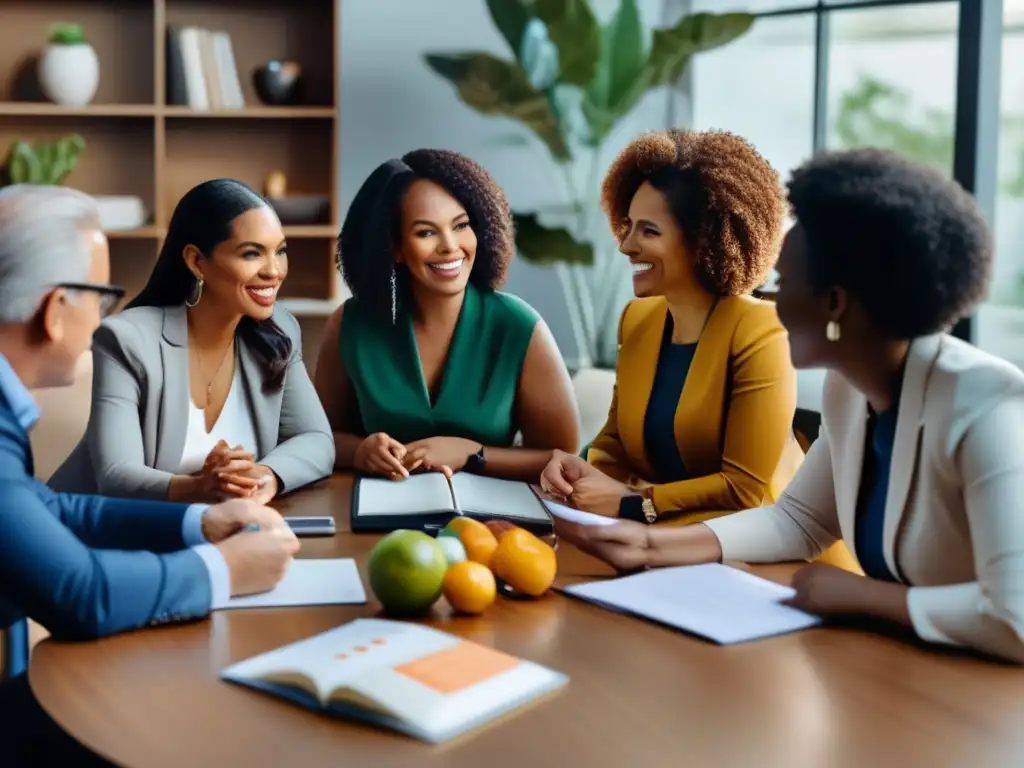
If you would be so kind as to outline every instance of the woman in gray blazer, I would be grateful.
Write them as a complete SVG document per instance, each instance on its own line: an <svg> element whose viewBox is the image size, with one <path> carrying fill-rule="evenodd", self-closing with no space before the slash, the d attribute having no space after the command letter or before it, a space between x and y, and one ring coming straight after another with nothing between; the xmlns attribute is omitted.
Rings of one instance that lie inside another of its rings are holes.
<svg viewBox="0 0 1024 768"><path fill-rule="evenodd" d="M164 245L147 285L122 313L105 321L93 338L94 371L91 414L85 437L48 483L57 491L207 503L231 496L249 496L265 501L331 474L335 453L331 429L302 360L300 329L295 317L274 303L288 268L286 244L280 221L264 199L239 181L219 179L202 183L186 194L174 211Z"/></svg>

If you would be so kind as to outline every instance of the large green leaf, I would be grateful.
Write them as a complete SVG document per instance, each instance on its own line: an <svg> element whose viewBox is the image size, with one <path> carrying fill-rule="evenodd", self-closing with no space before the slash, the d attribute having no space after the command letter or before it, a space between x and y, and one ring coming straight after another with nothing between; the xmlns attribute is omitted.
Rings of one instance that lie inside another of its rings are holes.
<svg viewBox="0 0 1024 768"><path fill-rule="evenodd" d="M509 44L514 54L518 57L524 30L531 16L523 0L487 0L487 6L493 21L495 25Z"/></svg>
<svg viewBox="0 0 1024 768"><path fill-rule="evenodd" d="M516 229L516 243L520 256L527 262L535 265L546 266L561 263L573 265L592 265L594 258L592 246L588 243L577 241L566 229L544 227L535 213L515 213L514 218Z"/></svg>
<svg viewBox="0 0 1024 768"><path fill-rule="evenodd" d="M682 73L691 56L729 43L747 32L754 23L754 16L744 13L711 14L699 13L683 17L675 26L654 31L651 50L645 69L644 77L648 88L674 83Z"/></svg>
<svg viewBox="0 0 1024 768"><path fill-rule="evenodd" d="M587 0L536 0L532 7L534 14L545 22L552 42L557 46L559 53L560 71L559 82L566 84L584 86L590 83L594 75L600 55L601 41L601 28L594 15Z"/></svg>
<svg viewBox="0 0 1024 768"><path fill-rule="evenodd" d="M635 0L622 0L612 21L601 30L601 53L594 77L588 87L581 107L590 129L591 142L597 144L605 137L623 111L616 106L624 103L635 89L646 62L644 46L643 30Z"/></svg>
<svg viewBox="0 0 1024 768"><path fill-rule="evenodd" d="M630 85L625 86L626 80L622 79L624 89L613 94L609 87L607 101L602 103L597 92L589 91L583 109L591 128L595 143L600 143L623 116L630 112L645 93L653 88L676 81L693 55L728 43L745 33L753 25L754 17L743 13L721 14L700 13L684 17L672 28L654 30L650 54Z"/></svg>
<svg viewBox="0 0 1024 768"><path fill-rule="evenodd" d="M609 26L608 48L602 52L602 62L607 59L610 76L608 104L615 104L632 89L645 63L644 33L637 6L636 0L621 0L619 7Z"/></svg>
<svg viewBox="0 0 1024 768"><path fill-rule="evenodd" d="M425 60L433 70L454 84L460 97L467 105L484 114L502 116L517 120L532 130L546 145L556 159L563 161L571 159L571 154L560 131L558 120L546 95L532 86L519 66L482 52L449 54L426 54Z"/></svg>

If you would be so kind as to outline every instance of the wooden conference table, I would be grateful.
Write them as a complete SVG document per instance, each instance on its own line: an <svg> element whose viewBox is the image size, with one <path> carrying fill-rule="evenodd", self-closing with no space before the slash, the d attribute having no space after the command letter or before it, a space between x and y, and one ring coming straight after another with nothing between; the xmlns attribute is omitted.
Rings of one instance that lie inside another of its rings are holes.
<svg viewBox="0 0 1024 768"><path fill-rule="evenodd" d="M34 652L29 679L40 702L65 730L92 749L123 766L377 766L439 765L450 766L674 766L678 765L831 767L881 765L1024 766L1024 670L968 656L931 651L906 640L855 629L820 629L724 648L551 593L538 601L500 600L481 618L451 616L442 601L431 623L456 634L556 668L572 678L563 692L452 744L432 747L399 735L317 715L271 697L218 681L218 671L228 664L378 611L379 605L350 606L220 612L203 622L141 631L86 644L41 643ZM336 537L304 540L301 557L355 557L362 568L375 537L347 533L351 478L338 476L277 503L283 514L335 515L340 532ZM567 546L559 549L561 578L608 574L607 568ZM774 580L787 580L794 566L750 569Z"/></svg>

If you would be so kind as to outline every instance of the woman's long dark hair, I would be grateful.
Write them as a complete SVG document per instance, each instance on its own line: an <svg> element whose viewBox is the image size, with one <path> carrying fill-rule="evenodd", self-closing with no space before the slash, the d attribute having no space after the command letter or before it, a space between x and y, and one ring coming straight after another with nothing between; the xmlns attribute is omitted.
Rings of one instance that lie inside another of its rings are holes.
<svg viewBox="0 0 1024 768"><path fill-rule="evenodd" d="M187 245L195 246L206 258L210 258L214 248L231 236L231 223L243 213L267 205L266 200L242 182L229 179L215 179L201 183L189 191L178 203L172 215L167 234L151 276L142 291L129 303L127 308L138 306L166 307L182 305L195 294L196 279L185 263L183 252ZM272 319L258 320L244 316L238 327L238 334L260 362L264 375L264 389L280 390L292 352L292 341Z"/></svg>

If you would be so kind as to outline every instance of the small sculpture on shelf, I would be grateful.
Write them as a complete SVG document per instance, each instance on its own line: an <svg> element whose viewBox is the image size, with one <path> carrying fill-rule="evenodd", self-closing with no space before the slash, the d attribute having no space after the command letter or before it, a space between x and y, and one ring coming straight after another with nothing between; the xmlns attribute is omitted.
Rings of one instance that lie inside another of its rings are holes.
<svg viewBox="0 0 1024 768"><path fill-rule="evenodd" d="M283 171L275 171L268 174L264 181L264 195L284 225L306 225L326 223L330 217L330 199L328 195L289 194L287 177Z"/></svg>
<svg viewBox="0 0 1024 768"><path fill-rule="evenodd" d="M83 27L78 24L57 23L51 27L49 42L39 59L37 73L40 89L49 100L59 105L70 107L82 107L90 103L95 96L99 83L99 64L96 51L85 39Z"/></svg>
<svg viewBox="0 0 1024 768"><path fill-rule="evenodd" d="M253 73L253 83L258 96L264 104L274 106L290 105L297 102L301 93L302 79L302 68L298 62L290 61L273 60L256 69Z"/></svg>
<svg viewBox="0 0 1024 768"><path fill-rule="evenodd" d="M72 134L53 142L39 142L34 146L25 141L16 141L10 148L0 168L0 185L24 184L59 185L77 165L78 159L85 146L84 138L77 134Z"/></svg>

